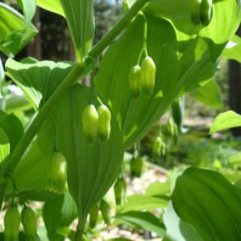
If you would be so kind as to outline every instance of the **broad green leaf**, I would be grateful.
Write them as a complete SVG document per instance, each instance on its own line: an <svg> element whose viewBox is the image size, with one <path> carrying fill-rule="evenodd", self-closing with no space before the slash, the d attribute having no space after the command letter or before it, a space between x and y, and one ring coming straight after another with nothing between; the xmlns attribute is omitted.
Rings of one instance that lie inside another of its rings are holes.
<svg viewBox="0 0 241 241"><path fill-rule="evenodd" d="M171 0L173 1L167 0L154 0L149 3L145 9L145 13L146 12L152 16L157 17L162 17L170 19L178 30L183 32L187 34L195 34L203 27L200 25L194 25L191 21L191 11L190 7L189 0Z"/></svg>
<svg viewBox="0 0 241 241"><path fill-rule="evenodd" d="M56 135L54 121L49 119L44 122L42 126L38 132L36 137L29 147L21 160L14 171L13 175L17 186L20 192L25 192L30 193L33 191L37 192L48 191L53 191L49 189L49 180L48 173L50 163L50 159L52 155L56 150L55 145ZM64 192L64 186L63 189Z"/></svg>
<svg viewBox="0 0 241 241"><path fill-rule="evenodd" d="M47 200L51 198L57 194L62 193L66 191L66 187L64 183L53 184L51 177L51 173L49 172L52 158L54 152L56 152L56 138L55 125L52 119L50 118L43 123L36 136L26 151L23 157L16 167L13 174L14 179L19 192L19 196L23 198L34 200L39 200L43 201ZM9 185L7 191L8 194L12 192L12 185Z"/></svg>
<svg viewBox="0 0 241 241"><path fill-rule="evenodd" d="M215 133L215 132L231 128L240 127L241 125L241 115L238 114L233 111L226 111L226 112L219 114L215 119L210 129L210 134Z"/></svg>
<svg viewBox="0 0 241 241"><path fill-rule="evenodd" d="M114 44L110 47L100 65L99 70L95 79L96 89L110 105L121 127L123 128L124 122L125 117L129 103L131 102L129 90L129 81L128 79L130 70L134 65L138 64L138 60L144 46L145 17L139 14L134 23L128 28L126 33Z"/></svg>
<svg viewBox="0 0 241 241"><path fill-rule="evenodd" d="M149 212L145 212L131 211L130 212L122 213L116 216L117 222L121 222L125 224L129 225L132 227L138 228L142 230L145 230L156 233L159 237L163 237L165 233L165 229L161 221L156 216Z"/></svg>
<svg viewBox="0 0 241 241"><path fill-rule="evenodd" d="M24 111L30 109L31 109L31 107L29 103L23 95L13 95L6 98L6 107L5 105L6 112L11 113L17 112L20 111Z"/></svg>
<svg viewBox="0 0 241 241"><path fill-rule="evenodd" d="M130 25L126 32L114 45L110 47L103 59L95 80L97 90L106 100L111 106L116 116L125 135L125 143L127 147L147 131L151 123L158 118L168 104L167 99L171 96L167 96L166 100L163 100L163 90L167 87L170 91L175 84L177 73L176 40L174 31L171 25L164 20L150 18L147 24L148 33L147 42L148 53L154 60L157 66L157 75L155 88L151 97L147 98L142 95L134 101L130 96L129 83L129 73L132 67L138 63L139 57L142 51L145 35L146 20L144 16L139 15L131 26ZM168 65L171 61L172 66Z"/></svg>
<svg viewBox="0 0 241 241"><path fill-rule="evenodd" d="M238 36L236 35L231 38L231 39L227 44L222 54L223 57L230 59L235 60L241 63L241 38Z"/></svg>
<svg viewBox="0 0 241 241"><path fill-rule="evenodd" d="M88 51L91 47L95 29L94 24L93 1L94 0L61 0L61 4L62 4L68 25L72 38L75 48L77 56L78 61L83 61L83 58L87 55Z"/></svg>
<svg viewBox="0 0 241 241"><path fill-rule="evenodd" d="M241 190L230 183L221 175L219 173L212 171L194 168L188 168L177 180L175 188L172 197L172 202L175 210L179 217L185 222L191 225L198 233L204 241L211 241L215 240L217 241L230 240L237 241L241 240L241 210L240 206L241 198Z"/></svg>
<svg viewBox="0 0 241 241"><path fill-rule="evenodd" d="M221 1L214 4L214 11L212 20L210 24L200 32L200 35L204 37L212 39L212 41L219 44L228 42L230 38L234 35L238 28L240 24L241 20L241 8L240 1L234 0L230 0L228 1Z"/></svg>
<svg viewBox="0 0 241 241"><path fill-rule="evenodd" d="M50 240L54 240L60 238L61 236L57 234L59 228L60 229L66 227L68 227L77 216L77 210L76 205L70 194L67 191L66 193L46 202L43 208L43 217L45 225L47 229ZM63 237L62 240L64 239Z"/></svg>
<svg viewBox="0 0 241 241"><path fill-rule="evenodd" d="M12 114L6 114L5 112L1 111L0 112L0 128L2 128L7 135L10 143L11 152L13 151L19 140L22 136L24 132L22 124L16 116Z"/></svg>
<svg viewBox="0 0 241 241"><path fill-rule="evenodd" d="M30 24L35 14L36 9L36 5L35 0L18 0L18 2L19 2L22 9L23 10L24 18L26 25Z"/></svg>
<svg viewBox="0 0 241 241"><path fill-rule="evenodd" d="M179 63L180 69L178 78L178 82L176 86L178 92L188 92L194 89L199 87L201 82L207 81L209 79L214 75L216 68L216 59L214 59L210 51L211 47L207 42L201 38L198 37L185 42L181 44L181 49L179 45L180 57Z"/></svg>
<svg viewBox="0 0 241 241"><path fill-rule="evenodd" d="M64 13L60 0L50 0L52 1L46 0L36 0L36 2L37 6L38 6L46 10L60 15L64 17Z"/></svg>
<svg viewBox="0 0 241 241"><path fill-rule="evenodd" d="M122 135L114 116L112 114L111 127L111 134L109 139L103 143L99 138L92 144L88 143L83 133L82 124L82 114L85 107L91 103L97 107L101 104L91 89L91 88L86 87L76 84L56 105L50 116L55 125L56 135L56 149L65 155L68 166L68 184L69 190L77 205L78 209L78 215L82 223L93 206L101 199L111 186L119 173L123 155L123 150Z"/></svg>
<svg viewBox="0 0 241 241"><path fill-rule="evenodd" d="M0 50L3 52L7 55L12 56L16 55L20 50L28 44L37 33L37 29L31 24L26 24L23 16L20 14L15 10L9 6L3 3L0 3L0 33L1 31L0 40Z"/></svg>
<svg viewBox="0 0 241 241"><path fill-rule="evenodd" d="M217 109L221 109L223 106L222 96L220 88L216 81L213 79L211 79L199 88L194 90L190 92L190 95L202 103L213 108Z"/></svg>
<svg viewBox="0 0 241 241"><path fill-rule="evenodd" d="M1 127L0 130L0 168L1 166L1 162L5 161L8 157L10 153L10 145L8 137L5 132Z"/></svg>
<svg viewBox="0 0 241 241"><path fill-rule="evenodd" d="M1 41L13 32L17 30L21 30L24 26L23 16L15 10L9 6L3 3L0 3L0 12L1 20L0 24L1 34L0 39ZM7 22L10 20L11 18L11 22Z"/></svg>
<svg viewBox="0 0 241 241"><path fill-rule="evenodd" d="M187 41L178 46L174 29L170 23L162 19L147 17L147 47L148 53L154 60L157 67L157 72L155 88L153 93L148 99L142 95L136 100L131 99L129 87L129 74L131 67L138 63L139 57L143 47L145 23L144 17L140 15L136 19L129 27L124 35L113 45L108 50L103 59L96 77L95 82L97 90L105 99L112 108L124 133L125 146L129 146L146 134L151 125L162 115L177 96L198 87L199 83L212 77L214 73L216 64L216 59L212 59L209 46L206 41L198 37ZM178 56L178 48L180 52Z"/></svg>
<svg viewBox="0 0 241 241"><path fill-rule="evenodd" d="M22 89L31 105L36 109L47 101L47 100L60 83L66 76L73 66L69 63L48 61L33 62L31 61L26 63L18 62L12 59L8 59L6 63L6 69L8 74L18 86Z"/></svg>
<svg viewBox="0 0 241 241"><path fill-rule="evenodd" d="M123 213L131 211L140 211L142 210L151 211L154 209L158 208L162 208L166 207L167 203L167 201L163 199L140 194L134 194L136 195L129 196L127 199L126 203L123 204L118 211L118 213Z"/></svg>
<svg viewBox="0 0 241 241"><path fill-rule="evenodd" d="M165 0L152 0L147 6L144 10L144 11L152 16L157 17L161 17L169 19L175 26L178 30L186 34L191 35L198 34L198 32L204 27L200 24L193 24L191 20L191 13L190 0L171 0L173 1ZM227 0L214 0L213 2L215 6L218 3L227 2ZM132 0L128 0L128 1L130 5L134 2ZM222 10L225 11L225 8Z"/></svg>
<svg viewBox="0 0 241 241"><path fill-rule="evenodd" d="M146 195L150 196L159 197L164 196L168 196L170 195L170 191L171 185L170 180L165 181L167 182L156 182L152 183L147 187L146 191Z"/></svg>
<svg viewBox="0 0 241 241"><path fill-rule="evenodd" d="M51 200L55 198L61 194L52 191L46 190L36 189L32 189L30 190L25 190L27 191L20 190L22 191L18 193L18 197L23 200L31 200L41 202L45 202Z"/></svg>
<svg viewBox="0 0 241 241"><path fill-rule="evenodd" d="M171 202L170 202L163 216L164 226L165 224L166 230L166 237L164 237L170 241L203 241L197 232L190 225L186 223L178 217L175 211Z"/></svg>

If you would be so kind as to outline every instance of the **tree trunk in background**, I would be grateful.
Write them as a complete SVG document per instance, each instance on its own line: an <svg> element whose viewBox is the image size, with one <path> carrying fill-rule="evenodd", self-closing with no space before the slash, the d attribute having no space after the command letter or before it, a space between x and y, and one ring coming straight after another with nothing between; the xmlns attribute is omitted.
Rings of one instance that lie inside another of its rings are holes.
<svg viewBox="0 0 241 241"><path fill-rule="evenodd" d="M229 62L229 103L230 109L235 111L240 114L241 114L241 64L235 61L231 60ZM241 128L234 128L233 130L232 128L232 133L236 136L241 136ZM241 36L241 25L240 27L237 34L240 36Z"/></svg>
<svg viewBox="0 0 241 241"><path fill-rule="evenodd" d="M39 32L32 43L31 44L27 46L26 53L27 51L27 56L32 56L40 60L42 57L42 55L41 32ZM36 27L40 30L41 28L41 22L40 13L40 9L37 9L33 22Z"/></svg>

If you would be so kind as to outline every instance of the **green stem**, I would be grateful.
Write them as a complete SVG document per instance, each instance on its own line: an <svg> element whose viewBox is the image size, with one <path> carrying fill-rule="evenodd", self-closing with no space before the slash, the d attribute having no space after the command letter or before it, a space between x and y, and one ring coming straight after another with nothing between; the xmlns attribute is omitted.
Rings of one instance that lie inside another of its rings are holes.
<svg viewBox="0 0 241 241"><path fill-rule="evenodd" d="M69 74L58 87L45 104L35 118L29 127L24 135L20 140L10 157L6 167L5 168L5 173L11 174L14 170L18 163L22 157L26 149L31 142L43 122L48 115L49 112L59 98L69 90L73 83L82 78L91 71L92 63L94 62L87 61L83 65L79 64L75 65L72 70ZM89 58L95 60L104 49L110 45L113 40L117 37L132 20L136 15L138 11L142 9L146 3L151 0L137 0L129 10L119 21L112 29L112 30L105 35L103 39L96 44L89 53Z"/></svg>
<svg viewBox="0 0 241 241"><path fill-rule="evenodd" d="M84 230L85 230L86 216L85 218L79 217L78 225L76 230L75 241L81 241L83 240Z"/></svg>
<svg viewBox="0 0 241 241"><path fill-rule="evenodd" d="M132 20L137 14L145 5L145 4L149 2L151 0L137 0L128 11L117 23L112 29L111 31L106 34L104 38L95 45L89 53L89 56L93 58L99 57L97 56L119 35Z"/></svg>

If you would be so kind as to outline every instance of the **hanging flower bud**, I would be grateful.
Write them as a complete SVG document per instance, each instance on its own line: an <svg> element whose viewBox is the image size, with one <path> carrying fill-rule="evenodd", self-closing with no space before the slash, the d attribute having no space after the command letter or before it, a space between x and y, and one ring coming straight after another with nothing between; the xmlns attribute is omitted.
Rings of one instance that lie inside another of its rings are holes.
<svg viewBox="0 0 241 241"><path fill-rule="evenodd" d="M109 110L105 105L101 105L98 109L98 117L99 115L98 124L98 132L100 139L100 140L105 141L109 139L111 131L111 114Z"/></svg>
<svg viewBox="0 0 241 241"><path fill-rule="evenodd" d="M194 25L199 25L201 22L200 16L200 12L201 2L203 0L189 0L190 6L191 16L191 20Z"/></svg>
<svg viewBox="0 0 241 241"><path fill-rule="evenodd" d="M35 213L32 209L28 207L24 207L21 214L21 220L24 230L25 236L25 240L28 241L40 241L40 239L37 233L37 218Z"/></svg>
<svg viewBox="0 0 241 241"><path fill-rule="evenodd" d="M126 188L126 183L124 178L123 177L119 177L116 182L114 186L114 190L115 196L116 205L121 205L123 202L125 194Z"/></svg>
<svg viewBox="0 0 241 241"><path fill-rule="evenodd" d="M150 96L151 95L153 91L155 86L156 70L156 66L152 58L148 56L142 60L141 65L142 79L141 77L142 83L142 89L144 93L146 96Z"/></svg>
<svg viewBox="0 0 241 241"><path fill-rule="evenodd" d="M88 143L93 143L96 139L98 131L98 114L94 105L92 104L86 106L82 114L82 126L84 135Z"/></svg>
<svg viewBox="0 0 241 241"><path fill-rule="evenodd" d="M211 0L202 0L200 10L200 16L201 22L203 26L207 26L210 22L212 18L213 12L213 1Z"/></svg>
<svg viewBox="0 0 241 241"><path fill-rule="evenodd" d="M18 241L19 239L19 232L20 220L20 216L17 207L10 207L7 211L4 217L4 241Z"/></svg>
<svg viewBox="0 0 241 241"><path fill-rule="evenodd" d="M130 94L132 98L138 98L140 94L141 90L142 74L141 69L139 65L134 65L136 66L133 66L130 72L129 77L129 82Z"/></svg>

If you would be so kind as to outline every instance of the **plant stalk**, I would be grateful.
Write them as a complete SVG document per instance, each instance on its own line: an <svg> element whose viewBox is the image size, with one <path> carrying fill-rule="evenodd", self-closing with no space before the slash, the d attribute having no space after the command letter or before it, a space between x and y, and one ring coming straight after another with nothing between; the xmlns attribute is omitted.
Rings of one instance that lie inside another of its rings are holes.
<svg viewBox="0 0 241 241"><path fill-rule="evenodd" d="M132 20L137 14L147 3L151 1L152 0L137 0L132 6L126 13L116 24L104 37L104 38L97 43L90 51L88 55L92 58L97 58L100 53L108 46L112 43L112 42L125 28Z"/></svg>

